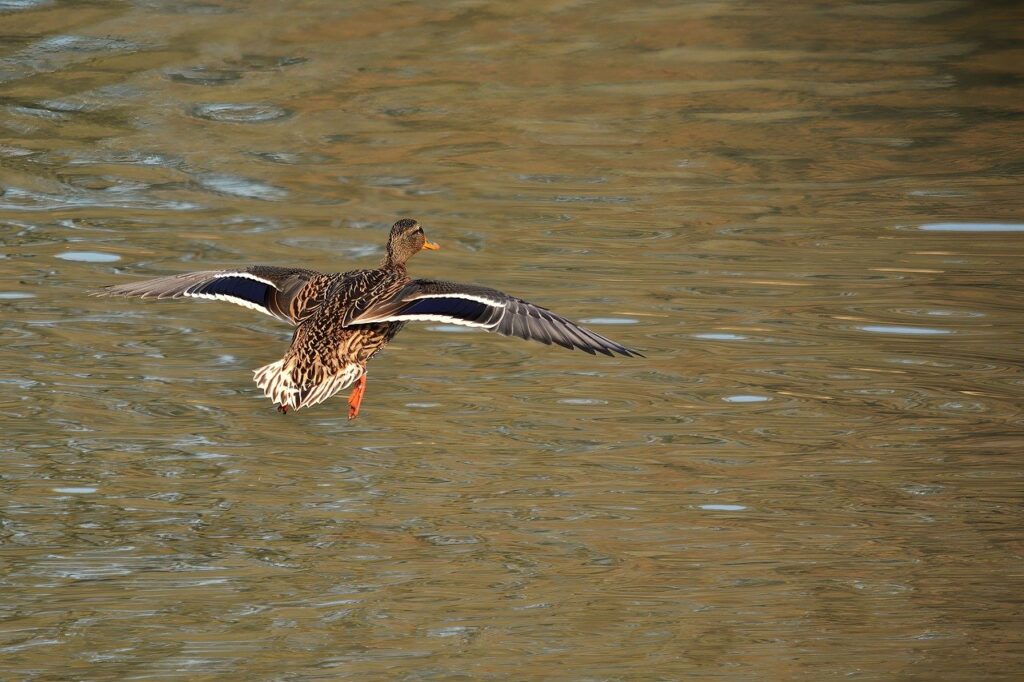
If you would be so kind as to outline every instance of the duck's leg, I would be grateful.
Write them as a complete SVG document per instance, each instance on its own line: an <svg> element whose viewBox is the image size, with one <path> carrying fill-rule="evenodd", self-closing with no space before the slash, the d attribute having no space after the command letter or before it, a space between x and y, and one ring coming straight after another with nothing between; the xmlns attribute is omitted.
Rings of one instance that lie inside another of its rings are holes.
<svg viewBox="0 0 1024 682"><path fill-rule="evenodd" d="M353 390L348 399L349 408L348 415L349 420L355 419L358 415L366 386L366 376L364 373L357 382Z"/></svg>
<svg viewBox="0 0 1024 682"><path fill-rule="evenodd" d="M282 404L277 406L277 411L281 413L286 415L288 411L286 406Z"/></svg>

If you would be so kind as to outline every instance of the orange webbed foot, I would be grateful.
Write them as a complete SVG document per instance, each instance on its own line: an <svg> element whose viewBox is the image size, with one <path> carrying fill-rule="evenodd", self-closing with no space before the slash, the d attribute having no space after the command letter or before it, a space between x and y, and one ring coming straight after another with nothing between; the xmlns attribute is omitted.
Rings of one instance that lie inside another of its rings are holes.
<svg viewBox="0 0 1024 682"><path fill-rule="evenodd" d="M362 400L365 392L366 384L366 377L364 373L358 381L348 399L349 410L348 411L348 420L356 419L359 413Z"/></svg>

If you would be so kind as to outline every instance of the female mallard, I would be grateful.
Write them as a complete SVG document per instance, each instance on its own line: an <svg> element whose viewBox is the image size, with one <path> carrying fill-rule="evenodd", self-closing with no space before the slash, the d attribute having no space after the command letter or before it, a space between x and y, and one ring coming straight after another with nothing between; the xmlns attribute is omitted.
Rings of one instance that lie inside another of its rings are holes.
<svg viewBox="0 0 1024 682"><path fill-rule="evenodd" d="M366 384L366 364L409 321L435 321L474 327L596 354L636 356L640 354L545 309L491 288L434 280L408 278L405 263L420 250L440 248L427 240L418 221L404 218L392 226L384 259L380 268L328 274L306 269L255 265L242 270L201 271L105 288L98 295L168 298L193 297L228 301L265 313L297 326L291 344L283 359L255 370L255 382L283 413L319 403L358 381L348 400L350 420L358 415Z"/></svg>

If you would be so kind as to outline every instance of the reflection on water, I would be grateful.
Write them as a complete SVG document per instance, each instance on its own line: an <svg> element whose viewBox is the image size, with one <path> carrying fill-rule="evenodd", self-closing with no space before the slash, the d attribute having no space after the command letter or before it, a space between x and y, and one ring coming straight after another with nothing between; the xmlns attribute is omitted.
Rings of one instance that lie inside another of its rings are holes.
<svg viewBox="0 0 1024 682"><path fill-rule="evenodd" d="M1019 92L1016 8L960 2L780 4L692 3L249 3L65 3L0 1L0 235L3 383L0 669L4 679L111 679L550 679L681 679L1015 679L1021 666L1020 591L1022 335ZM90 299L88 288L168 273L260 262L345 270L376 262L387 227L400 215L417 216L444 249L413 260L414 274L490 284L557 310L646 353L646 360L597 359L439 324L407 329L373 366L361 420L349 424L340 399L299 415L278 416L251 382L251 370L281 356L291 330L234 306Z"/></svg>

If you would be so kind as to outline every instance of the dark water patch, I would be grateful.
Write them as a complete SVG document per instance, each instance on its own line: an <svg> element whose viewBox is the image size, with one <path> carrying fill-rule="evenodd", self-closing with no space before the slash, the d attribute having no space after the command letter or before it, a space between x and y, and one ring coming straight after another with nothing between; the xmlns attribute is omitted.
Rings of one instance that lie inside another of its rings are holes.
<svg viewBox="0 0 1024 682"><path fill-rule="evenodd" d="M166 74L167 78L173 81L195 85L213 86L228 85L242 78L240 71L220 69L214 69L203 67L194 67L189 69L178 71L173 71ZM205 110L199 115L208 119L213 116L212 112Z"/></svg>
<svg viewBox="0 0 1024 682"><path fill-rule="evenodd" d="M300 56L283 56L252 54L244 54L240 58L227 60L227 63L242 69L253 71L259 71L274 70L303 64L309 62L308 58Z"/></svg>

